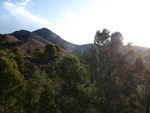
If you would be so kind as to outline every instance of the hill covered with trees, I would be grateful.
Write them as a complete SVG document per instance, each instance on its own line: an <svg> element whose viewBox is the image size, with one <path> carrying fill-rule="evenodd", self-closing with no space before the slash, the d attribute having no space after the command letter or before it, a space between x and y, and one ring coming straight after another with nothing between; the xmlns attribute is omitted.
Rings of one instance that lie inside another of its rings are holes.
<svg viewBox="0 0 150 113"><path fill-rule="evenodd" d="M90 44L84 45L76 45L68 42L62 39L61 37L54 33L50 30L46 28L42 28L32 32L25 30L16 31L10 34L11 35L15 37L21 41L21 42L25 42L23 41L31 39L34 40L36 40L37 45L44 44L44 45L51 44L55 44L62 48L65 52L67 52L71 53L76 54L78 55L83 53L84 49L90 47ZM32 49L31 47L28 48ZM34 48L33 51L35 50ZM42 47L41 49L43 49Z"/></svg>
<svg viewBox="0 0 150 113"><path fill-rule="evenodd" d="M119 31L112 34L105 28L101 31L97 31L94 38L94 42L91 46L87 45L81 46L73 45L63 40L57 35L46 29L42 29L32 32L21 30L8 35L0 35L0 101L0 112L5 113L149 113L150 103L150 52L149 48L144 54L138 54L131 44L124 45L122 35ZM82 52L78 52L78 47L82 48ZM76 50L72 48L76 46ZM83 47L85 50L83 53Z"/></svg>

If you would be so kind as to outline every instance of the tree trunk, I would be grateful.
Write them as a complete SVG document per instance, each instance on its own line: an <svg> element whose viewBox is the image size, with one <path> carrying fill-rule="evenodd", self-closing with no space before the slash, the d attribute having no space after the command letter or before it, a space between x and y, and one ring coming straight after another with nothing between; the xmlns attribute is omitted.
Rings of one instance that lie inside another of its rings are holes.
<svg viewBox="0 0 150 113"><path fill-rule="evenodd" d="M148 96L146 108L146 113L149 113L149 109L150 101L149 103L149 98Z"/></svg>

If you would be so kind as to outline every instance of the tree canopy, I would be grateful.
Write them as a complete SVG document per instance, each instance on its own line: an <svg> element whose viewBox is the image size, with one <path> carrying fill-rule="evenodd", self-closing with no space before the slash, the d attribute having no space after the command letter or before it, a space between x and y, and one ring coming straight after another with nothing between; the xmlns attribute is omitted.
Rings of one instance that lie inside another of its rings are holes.
<svg viewBox="0 0 150 113"><path fill-rule="evenodd" d="M138 54L133 47L131 43L125 45L123 41L123 36L121 32L115 32L111 34L108 29L104 29L101 31L97 31L94 38L94 42L91 47L84 51L84 53L79 56L70 53L66 53L62 51L60 47L54 44L46 44L44 51L38 48L32 51L28 48L27 53L23 54L19 46L15 46L12 48L4 48L0 49L0 112L5 113L149 113L150 111L150 52L149 48L146 55Z"/></svg>

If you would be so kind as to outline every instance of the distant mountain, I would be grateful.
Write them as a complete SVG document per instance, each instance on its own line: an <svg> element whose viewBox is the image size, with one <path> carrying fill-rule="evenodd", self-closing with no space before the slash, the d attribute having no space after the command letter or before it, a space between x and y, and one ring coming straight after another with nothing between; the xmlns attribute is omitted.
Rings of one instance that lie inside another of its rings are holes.
<svg viewBox="0 0 150 113"><path fill-rule="evenodd" d="M71 43L64 40L59 36L48 29L47 28L43 28L38 30L37 30L33 32L35 34L43 38L48 41L50 41L50 42L59 46L63 49L67 51L68 52L77 54L81 54L84 50L86 48L90 47L90 44L82 45L76 45Z"/></svg>
<svg viewBox="0 0 150 113"><path fill-rule="evenodd" d="M10 34L11 35L15 37L19 40L21 41L21 45L20 45L23 50L23 46L24 48L23 53L27 48L31 47L29 41L32 41L28 39L30 39L34 40L34 44L37 43L36 45L38 46L35 46L41 48L42 46L41 44L45 45L50 43L51 44L55 44L62 48L63 51L66 52L64 51L71 53L78 54L76 55L82 54L85 48L89 48L91 45L92 44L80 45L76 45L66 41L61 38L61 37L54 33L50 30L46 28L42 28L32 32L25 30L16 31ZM36 43L35 41L36 39ZM28 41L28 45L27 43Z"/></svg>
<svg viewBox="0 0 150 113"><path fill-rule="evenodd" d="M10 35L15 37L19 40L20 40L19 46L22 52L25 53L29 48L33 51L37 48L44 50L45 44L51 43L47 41L33 33L29 31L25 30L19 30L21 31L16 31L10 34Z"/></svg>
<svg viewBox="0 0 150 113"><path fill-rule="evenodd" d="M144 54L142 55L147 54L147 49L149 48L138 46L133 46L133 47L136 51L138 54Z"/></svg>
<svg viewBox="0 0 150 113"><path fill-rule="evenodd" d="M40 37L37 35L29 31L25 30L19 30L21 31L16 31L10 34L12 35L18 39L20 40L24 40L29 39L29 38L34 39L44 44L46 44L50 43L50 42L41 37Z"/></svg>
<svg viewBox="0 0 150 113"><path fill-rule="evenodd" d="M29 37L31 33L30 31L24 30L19 30L21 31L16 31L10 34L11 35L12 35L18 39L21 40L29 38Z"/></svg>
<svg viewBox="0 0 150 113"><path fill-rule="evenodd" d="M12 42L17 42L17 43L23 52L27 52L25 51L29 48L33 50L33 51L37 48L44 50L45 45L48 44L55 44L62 48L63 52L67 52L72 53L78 55L82 54L85 49L91 47L91 44L80 45L76 45L66 41L56 34L50 30L46 28L42 28L32 32L25 30L16 31L8 35L9 34L2 35L1 33L0 36L0 42L9 42L14 43ZM133 46L137 52L137 53L142 54L146 54L147 52L147 48L138 46ZM3 47L4 49L4 46L2 45L0 46L1 48ZM10 45L6 46L9 47L9 46Z"/></svg>

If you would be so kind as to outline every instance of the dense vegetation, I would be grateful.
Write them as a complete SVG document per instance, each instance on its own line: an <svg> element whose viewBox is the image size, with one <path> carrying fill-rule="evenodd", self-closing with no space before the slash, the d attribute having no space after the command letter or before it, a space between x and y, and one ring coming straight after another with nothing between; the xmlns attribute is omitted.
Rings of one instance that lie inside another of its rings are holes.
<svg viewBox="0 0 150 113"><path fill-rule="evenodd" d="M16 46L12 48L0 50L0 112L3 113L149 113L150 103L150 50L148 50L146 55L137 54L131 44L124 45L122 35L120 32L116 32L110 35L110 32L106 29L101 31L97 31L94 39L94 43L91 48L87 49L82 55L78 56L71 54L62 53L61 49L58 45L50 44L46 45L44 51L38 48L34 51L28 49L24 55L21 51L19 47Z"/></svg>

